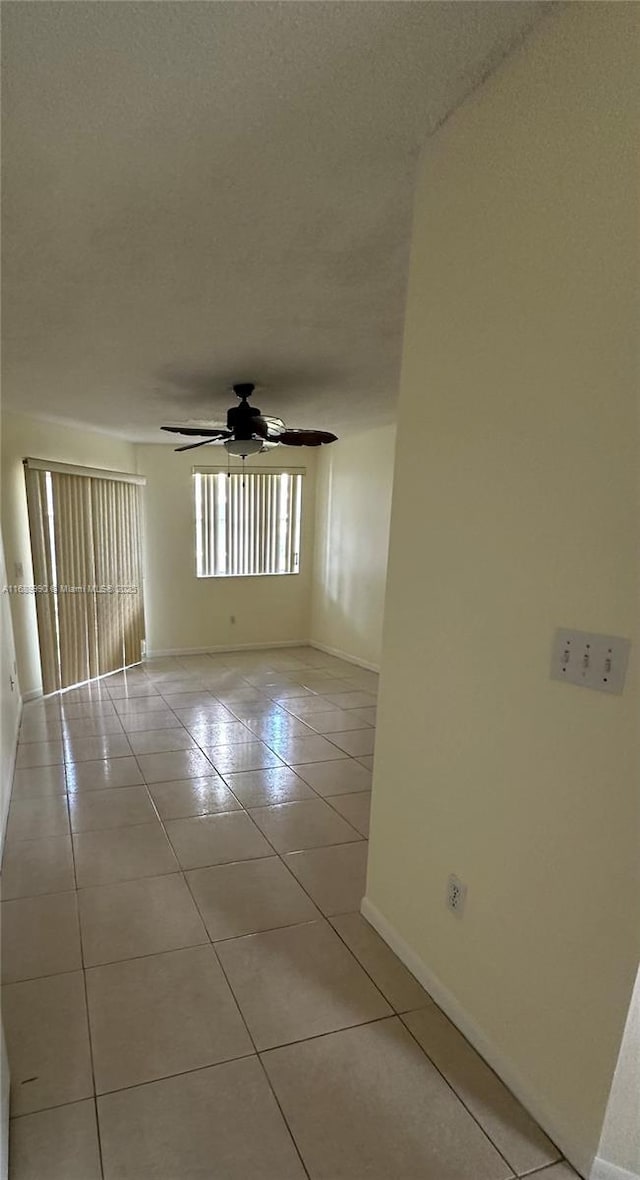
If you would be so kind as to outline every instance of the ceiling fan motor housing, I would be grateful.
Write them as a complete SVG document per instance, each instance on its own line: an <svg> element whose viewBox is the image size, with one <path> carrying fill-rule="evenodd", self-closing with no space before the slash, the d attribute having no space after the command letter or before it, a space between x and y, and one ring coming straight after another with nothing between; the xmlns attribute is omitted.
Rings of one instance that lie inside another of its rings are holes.
<svg viewBox="0 0 640 1180"><path fill-rule="evenodd" d="M261 421L261 412L259 408L249 405L246 400L242 400L239 405L230 407L227 413L227 429L233 432L236 439L249 439L256 433L260 434L264 432L260 429Z"/></svg>

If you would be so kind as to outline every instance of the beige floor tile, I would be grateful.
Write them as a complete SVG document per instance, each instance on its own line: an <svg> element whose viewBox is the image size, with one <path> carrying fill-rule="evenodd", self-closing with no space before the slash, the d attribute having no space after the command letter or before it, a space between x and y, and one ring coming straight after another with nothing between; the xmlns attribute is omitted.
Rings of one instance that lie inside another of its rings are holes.
<svg viewBox="0 0 640 1180"><path fill-rule="evenodd" d="M18 740L20 744L28 744L36 742L62 741L62 725L58 719L49 719L45 718L23 721L20 727Z"/></svg>
<svg viewBox="0 0 640 1180"><path fill-rule="evenodd" d="M359 833L368 839L369 829L371 798L371 791L353 792L344 795L328 797L330 803Z"/></svg>
<svg viewBox="0 0 640 1180"><path fill-rule="evenodd" d="M263 694L260 688L246 684L245 687L232 689L224 689L218 690L215 694L216 698L226 706L230 706L234 704L252 702L257 701L262 702L271 699L270 694Z"/></svg>
<svg viewBox="0 0 640 1180"><path fill-rule="evenodd" d="M117 714L113 704L107 700L92 702L64 703L61 708L61 714L63 719L93 718L115 717Z"/></svg>
<svg viewBox="0 0 640 1180"><path fill-rule="evenodd" d="M262 1059L312 1180L391 1180L502 1180L513 1175L477 1125L396 1018L267 1052Z"/></svg>
<svg viewBox="0 0 640 1180"><path fill-rule="evenodd" d="M128 699L152 697L158 695L158 689L149 682L133 680L126 683L110 684L106 687L111 699Z"/></svg>
<svg viewBox="0 0 640 1180"><path fill-rule="evenodd" d="M363 756L358 758L358 760L362 766L370 772L373 772L374 759L372 755L370 756Z"/></svg>
<svg viewBox="0 0 640 1180"><path fill-rule="evenodd" d="M358 911L365 891L368 844L364 841L291 853L284 857L285 862L324 914L329 915Z"/></svg>
<svg viewBox="0 0 640 1180"><path fill-rule="evenodd" d="M112 704L118 716L122 718L126 716L147 713L164 712L170 707L167 702L160 694L156 696L125 698L114 700Z"/></svg>
<svg viewBox="0 0 640 1180"><path fill-rule="evenodd" d="M272 849L248 815L243 811L166 821L167 832L183 869L191 869L242 860L270 856Z"/></svg>
<svg viewBox="0 0 640 1180"><path fill-rule="evenodd" d="M302 675L301 679L301 683L306 686L311 687L314 692L324 695L337 692L346 691L348 687L343 679L335 677L332 672L325 670L323 673L316 669L312 672L310 671Z"/></svg>
<svg viewBox="0 0 640 1180"><path fill-rule="evenodd" d="M134 754L148 754L169 752L183 750L197 749L197 744L192 735L188 734L185 728L169 727L165 729L156 729L127 734Z"/></svg>
<svg viewBox="0 0 640 1180"><path fill-rule="evenodd" d="M308 737L296 738L273 739L274 745L283 760L291 765L325 762L344 758L344 752L339 749L330 741L319 733Z"/></svg>
<svg viewBox="0 0 640 1180"><path fill-rule="evenodd" d="M528 1172L558 1160L560 1154L521 1105L441 1011L434 1004L406 1015L402 1019L424 1050L483 1128L489 1137L517 1174Z"/></svg>
<svg viewBox="0 0 640 1180"><path fill-rule="evenodd" d="M186 876L212 941L226 939L317 919L321 915L279 858L270 857L265 859L245 861L190 871Z"/></svg>
<svg viewBox="0 0 640 1180"><path fill-rule="evenodd" d="M205 752L216 769L221 774L234 773L278 766L282 766L282 761L265 743L253 741L246 743L222 746L206 747Z"/></svg>
<svg viewBox="0 0 640 1180"><path fill-rule="evenodd" d="M271 720L290 716L283 707L267 698L259 700L240 702L229 702L228 708L235 718L245 723L252 719L257 720Z"/></svg>
<svg viewBox="0 0 640 1180"><path fill-rule="evenodd" d="M301 799L313 799L318 796L288 767L282 766L259 770L236 773L226 775L226 780L236 796L245 807L253 807L266 806Z"/></svg>
<svg viewBox="0 0 640 1180"><path fill-rule="evenodd" d="M144 785L89 792L76 792L69 795L69 809L72 832L79 832L121 827L142 823L151 823L157 819L156 813Z"/></svg>
<svg viewBox="0 0 640 1180"><path fill-rule="evenodd" d="M181 727L182 723L175 713L167 709L162 712L135 714L122 714L120 720L125 733L136 733L150 730Z"/></svg>
<svg viewBox="0 0 640 1180"><path fill-rule="evenodd" d="M180 708L175 710L175 714L186 727L193 725L214 725L219 722L230 723L236 723L238 719L219 702L212 699L210 704L203 706L192 706L184 709Z"/></svg>
<svg viewBox="0 0 640 1180"><path fill-rule="evenodd" d="M63 746L62 741L55 741L32 742L18 747L15 765L17 769L37 767L63 763Z"/></svg>
<svg viewBox="0 0 640 1180"><path fill-rule="evenodd" d="M249 1057L99 1098L98 1103L105 1180L201 1180L214 1176L212 1161L217 1161L216 1175L223 1180L304 1180L305 1174L288 1131L258 1060Z"/></svg>
<svg viewBox="0 0 640 1180"><path fill-rule="evenodd" d="M64 836L18 842L5 848L2 871L2 900L60 892L75 889L75 879L71 837Z"/></svg>
<svg viewBox="0 0 640 1180"><path fill-rule="evenodd" d="M59 795L65 793L66 789L65 765L53 765L42 767L16 770L14 775L12 799L19 799L36 798L48 795Z"/></svg>
<svg viewBox="0 0 640 1180"><path fill-rule="evenodd" d="M207 935L190 893L181 875L176 873L171 875L150 877L80 890L78 894L83 950L86 966L93 966L138 956L154 954L207 942Z"/></svg>
<svg viewBox="0 0 640 1180"><path fill-rule="evenodd" d="M79 718L65 720L64 731L66 739L72 739L90 737L99 737L112 734L123 733L123 728L119 719L115 716L100 718Z"/></svg>
<svg viewBox="0 0 640 1180"><path fill-rule="evenodd" d="M371 773L353 759L342 758L338 761L322 762L303 765L292 765L298 775L321 795L328 796L347 793L351 791L359 792L371 789Z"/></svg>
<svg viewBox="0 0 640 1180"><path fill-rule="evenodd" d="M160 823L156 821L152 824L144 824L128 827L78 833L73 836L74 843L77 881L79 888L172 873L179 867Z"/></svg>
<svg viewBox="0 0 640 1180"><path fill-rule="evenodd" d="M139 755L137 760L145 781L150 783L174 781L190 778L208 777L212 772L212 764L199 749L164 753Z"/></svg>
<svg viewBox="0 0 640 1180"><path fill-rule="evenodd" d="M363 727L370 725L375 728L377 719L377 708L372 706L347 710L354 719L358 718L361 722Z"/></svg>
<svg viewBox="0 0 640 1180"><path fill-rule="evenodd" d="M22 715L22 720L26 722L45 719L49 719L60 720L61 710L60 700L57 696L52 698L40 699L24 703Z"/></svg>
<svg viewBox="0 0 640 1180"><path fill-rule="evenodd" d="M359 834L323 800L316 798L310 800L294 801L274 806L251 809L249 814L277 851L283 853L309 848L352 842Z"/></svg>
<svg viewBox="0 0 640 1180"><path fill-rule="evenodd" d="M280 684L270 684L265 686L265 694L277 702L283 701L284 702L290 699L296 699L298 700L315 695L312 690L296 682L293 683L289 682Z"/></svg>
<svg viewBox="0 0 640 1180"><path fill-rule="evenodd" d="M77 763L114 758L131 755L132 751L127 735L123 733L107 734L97 737L69 738L65 739L65 762Z"/></svg>
<svg viewBox="0 0 640 1180"><path fill-rule="evenodd" d="M240 805L223 780L217 775L213 773L207 777L151 785L149 789L160 814L163 819L175 819L236 810L240 810Z"/></svg>
<svg viewBox="0 0 640 1180"><path fill-rule="evenodd" d="M368 756L373 754L375 743L375 730L372 728L355 730L334 735L333 739L336 745L351 756L356 757Z"/></svg>
<svg viewBox="0 0 640 1180"><path fill-rule="evenodd" d="M253 1047L212 946L199 946L92 968L87 971L87 992L97 1093L102 1093L211 1065L252 1053Z"/></svg>
<svg viewBox="0 0 640 1180"><path fill-rule="evenodd" d="M290 698L282 702L281 706L294 716L303 719L325 712L333 711L335 707L329 699L324 696L318 694L314 695Z"/></svg>
<svg viewBox="0 0 640 1180"><path fill-rule="evenodd" d="M67 786L69 793L135 786L143 783L142 775L136 759L132 756L109 759L66 764Z"/></svg>
<svg viewBox="0 0 640 1180"><path fill-rule="evenodd" d="M62 795L33 798L23 798L13 799L10 805L6 836L8 844L15 841L38 839L48 836L60 836L69 834L69 821L66 797Z"/></svg>
<svg viewBox="0 0 640 1180"><path fill-rule="evenodd" d="M219 943L216 948L236 999L258 1049L264 1049L376 1019L392 1013L389 1006L350 953L328 924L321 921L286 928Z"/></svg>
<svg viewBox="0 0 640 1180"><path fill-rule="evenodd" d="M178 693L167 692L163 686L162 694L165 704L174 710L181 708L195 707L212 705L214 701L213 695L205 690L189 691Z"/></svg>
<svg viewBox="0 0 640 1180"><path fill-rule="evenodd" d="M192 723L187 725L187 729L201 748L231 745L255 741L255 736L242 722L236 720L205 723Z"/></svg>
<svg viewBox="0 0 640 1180"><path fill-rule="evenodd" d="M10 1180L99 1180L102 1176L97 1131L95 1104L93 1100L86 1100L43 1111L10 1120Z"/></svg>
<svg viewBox="0 0 640 1180"><path fill-rule="evenodd" d="M4 901L1 908L2 950L2 984L78 970L82 968L77 907L75 891L14 900Z"/></svg>
<svg viewBox="0 0 640 1180"><path fill-rule="evenodd" d="M92 682L63 690L58 698L62 707L67 704L76 703L91 702L109 699L105 682L92 681Z"/></svg>
<svg viewBox="0 0 640 1180"><path fill-rule="evenodd" d="M3 1018L11 1076L11 1108L14 1116L87 1098L93 1094L93 1088L84 985L82 971L5 985L2 990Z"/></svg>
<svg viewBox="0 0 640 1180"><path fill-rule="evenodd" d="M346 913L329 920L396 1012L403 1012L431 1004L430 998L418 982L360 913Z"/></svg>
<svg viewBox="0 0 640 1180"><path fill-rule="evenodd" d="M341 693L331 694L326 695L335 707L347 709L353 708L372 707L376 707L377 699L374 693L358 690Z"/></svg>
<svg viewBox="0 0 640 1180"><path fill-rule="evenodd" d="M309 717L307 723L312 729L321 734L338 734L346 731L364 728L363 721L355 716L356 710L331 709L331 711L323 712Z"/></svg>
<svg viewBox="0 0 640 1180"><path fill-rule="evenodd" d="M561 1162L545 1168L532 1174L530 1180L579 1180L578 1173L573 1170L566 1160L562 1160Z"/></svg>
<svg viewBox="0 0 640 1180"><path fill-rule="evenodd" d="M259 739L270 745L276 739L281 739L287 737L299 737L312 736L314 731L310 726L292 715L284 713L277 716L257 717L250 717L245 719L243 724L253 735L255 739Z"/></svg>

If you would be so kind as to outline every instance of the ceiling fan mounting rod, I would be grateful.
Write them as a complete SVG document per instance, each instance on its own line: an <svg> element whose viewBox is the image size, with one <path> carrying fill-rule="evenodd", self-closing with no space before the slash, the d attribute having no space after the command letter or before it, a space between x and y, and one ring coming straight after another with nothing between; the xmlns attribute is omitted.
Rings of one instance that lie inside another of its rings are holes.
<svg viewBox="0 0 640 1180"><path fill-rule="evenodd" d="M255 384L251 383L237 383L232 386L233 391L239 399L246 400L252 394L255 389Z"/></svg>

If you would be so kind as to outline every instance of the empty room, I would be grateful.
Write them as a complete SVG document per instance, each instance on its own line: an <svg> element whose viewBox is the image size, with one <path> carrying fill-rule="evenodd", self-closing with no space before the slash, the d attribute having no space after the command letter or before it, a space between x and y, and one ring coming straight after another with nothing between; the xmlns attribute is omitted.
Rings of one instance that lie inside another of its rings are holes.
<svg viewBox="0 0 640 1180"><path fill-rule="evenodd" d="M1 1084L0 1180L640 1180L639 354L638 173L640 10L636 3L432 0L2 0L1 778L0 783Z"/></svg>

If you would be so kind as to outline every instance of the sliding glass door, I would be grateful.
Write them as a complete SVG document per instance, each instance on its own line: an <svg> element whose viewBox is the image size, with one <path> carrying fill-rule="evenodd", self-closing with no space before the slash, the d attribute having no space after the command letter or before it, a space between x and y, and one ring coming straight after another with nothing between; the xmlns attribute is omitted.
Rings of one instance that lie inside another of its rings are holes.
<svg viewBox="0 0 640 1180"><path fill-rule="evenodd" d="M123 477L116 473L93 473L27 459L25 465L40 648L44 693L49 693L137 662L141 658L144 635L144 616L141 559L140 486L135 477Z"/></svg>

